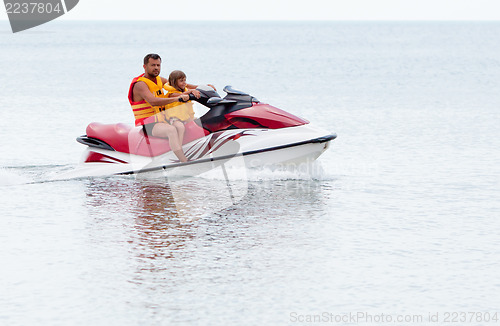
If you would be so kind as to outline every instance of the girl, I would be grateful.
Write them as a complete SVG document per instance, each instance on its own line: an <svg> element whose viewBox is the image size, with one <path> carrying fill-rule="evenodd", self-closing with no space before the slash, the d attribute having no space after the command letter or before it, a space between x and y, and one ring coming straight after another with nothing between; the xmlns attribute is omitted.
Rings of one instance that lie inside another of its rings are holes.
<svg viewBox="0 0 500 326"><path fill-rule="evenodd" d="M190 100L186 103L180 102L174 102L165 106L165 110L163 112L167 120L172 125L176 127L181 144L183 140L185 129L184 124L193 120L194 116L193 106ZM177 97L184 94L188 95L195 90L187 88L186 75L181 70L174 70L169 76L169 83L164 85L164 89L168 92L165 96L170 97Z"/></svg>

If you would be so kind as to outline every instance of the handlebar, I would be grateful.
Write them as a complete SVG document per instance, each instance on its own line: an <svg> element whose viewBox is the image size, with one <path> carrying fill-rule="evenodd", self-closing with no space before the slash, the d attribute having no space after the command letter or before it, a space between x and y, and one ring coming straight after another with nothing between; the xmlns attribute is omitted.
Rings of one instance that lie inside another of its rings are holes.
<svg viewBox="0 0 500 326"><path fill-rule="evenodd" d="M192 100L196 100L196 98L191 92L189 95L189 100L187 101ZM178 101L181 102L188 102L184 100L183 100L180 96Z"/></svg>

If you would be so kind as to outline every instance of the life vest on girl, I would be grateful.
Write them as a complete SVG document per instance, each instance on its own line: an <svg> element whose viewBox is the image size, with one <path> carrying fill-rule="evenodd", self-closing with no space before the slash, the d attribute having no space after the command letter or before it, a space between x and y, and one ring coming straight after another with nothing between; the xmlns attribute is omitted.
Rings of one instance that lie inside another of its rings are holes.
<svg viewBox="0 0 500 326"><path fill-rule="evenodd" d="M177 119L184 122L190 120L194 119L194 114L193 105L190 100L187 102L174 102L166 105L165 108L164 114L167 120L173 119ZM167 91L166 97L169 97L171 94L180 93L182 92L170 85L166 84L162 87ZM186 87L183 91L187 91Z"/></svg>
<svg viewBox="0 0 500 326"><path fill-rule="evenodd" d="M156 83L144 77L144 73L132 80L129 90L128 97L130 104L132 108L135 120L135 125L138 126L151 123L160 122L165 122L169 121L165 117L162 112L165 110L165 106L154 106L150 105L147 101L143 100L134 103L133 96L133 88L135 84L139 81L145 82L152 94L156 97L165 97L163 90L163 84L160 76L156 76Z"/></svg>

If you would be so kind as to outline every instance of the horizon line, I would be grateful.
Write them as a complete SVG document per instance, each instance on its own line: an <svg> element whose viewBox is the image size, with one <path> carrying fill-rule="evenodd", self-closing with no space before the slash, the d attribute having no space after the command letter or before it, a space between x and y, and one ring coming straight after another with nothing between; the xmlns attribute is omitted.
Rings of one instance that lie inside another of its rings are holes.
<svg viewBox="0 0 500 326"><path fill-rule="evenodd" d="M62 16L52 22L72 22L70 21L79 22L234 22L309 22L500 22L500 19L380 19L376 18L370 19L233 19L195 19L172 19L168 20L156 19L69 19ZM0 18L0 21L4 21L9 22L8 16L7 18Z"/></svg>

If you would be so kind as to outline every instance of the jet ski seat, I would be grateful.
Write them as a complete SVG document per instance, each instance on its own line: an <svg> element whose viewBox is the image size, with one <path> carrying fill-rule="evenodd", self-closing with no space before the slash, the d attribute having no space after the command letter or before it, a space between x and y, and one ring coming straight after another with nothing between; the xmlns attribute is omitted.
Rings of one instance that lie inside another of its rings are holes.
<svg viewBox="0 0 500 326"><path fill-rule="evenodd" d="M104 124L96 122L92 122L87 126L86 133L86 137L97 139L103 141L116 151L132 154L151 157L163 154L171 150L168 139L161 138L150 136L145 136L144 131L142 127L133 127L124 123L110 124ZM189 143L194 140L205 136L207 132L200 127L193 121L185 125L186 129L183 144Z"/></svg>

